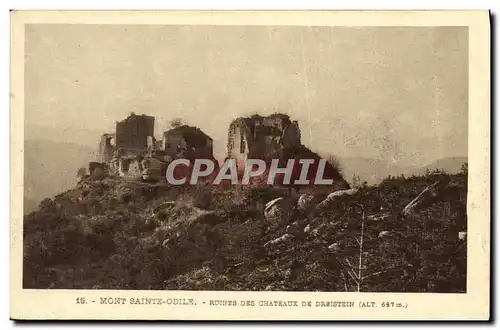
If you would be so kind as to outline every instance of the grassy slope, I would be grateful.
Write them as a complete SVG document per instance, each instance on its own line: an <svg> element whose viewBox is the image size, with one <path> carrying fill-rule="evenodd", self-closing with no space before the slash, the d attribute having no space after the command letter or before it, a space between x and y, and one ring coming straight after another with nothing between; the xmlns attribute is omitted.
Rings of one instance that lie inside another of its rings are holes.
<svg viewBox="0 0 500 330"><path fill-rule="evenodd" d="M256 190L237 188L224 191L208 188L173 188L107 179L70 190L41 205L38 211L25 215L24 250L24 286L30 288L170 289L188 290L286 290L309 291L354 291L358 287L348 273L349 263L357 265L359 258L359 239L362 215L358 204L365 208L364 245L361 291L413 292L466 292L466 242L457 240L458 231L466 230L466 176L435 174L424 177L386 180L378 186L365 188L356 196L345 198L325 210L312 212L293 211L287 223L270 223L263 215L263 205L274 197L287 195L286 189ZM426 186L437 180L443 180L453 188L427 201L412 215L404 219L398 216L400 210ZM168 200L176 200L176 206L153 215L153 208ZM389 219L368 221L367 216L390 211ZM264 245L270 241L286 234L284 242ZM389 231L393 234L379 239L381 231ZM316 199L320 200L327 194L323 191ZM210 204L200 203L210 197Z"/></svg>

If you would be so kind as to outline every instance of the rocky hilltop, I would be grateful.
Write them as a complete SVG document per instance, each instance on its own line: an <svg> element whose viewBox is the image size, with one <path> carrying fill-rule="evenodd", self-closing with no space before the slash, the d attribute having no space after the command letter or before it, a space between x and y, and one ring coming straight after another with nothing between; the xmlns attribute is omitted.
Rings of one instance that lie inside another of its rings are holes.
<svg viewBox="0 0 500 330"><path fill-rule="evenodd" d="M86 178L74 188L40 203L39 209L24 216L24 269L23 280L25 288L82 289L255 290L322 291L449 292L466 292L466 207L467 173L453 175L437 172L422 176L407 178L390 178L375 186L361 186L341 192L328 191L332 187L320 187L297 191L276 187L262 189L244 186L220 187L205 185L183 187L108 177L96 179Z"/></svg>

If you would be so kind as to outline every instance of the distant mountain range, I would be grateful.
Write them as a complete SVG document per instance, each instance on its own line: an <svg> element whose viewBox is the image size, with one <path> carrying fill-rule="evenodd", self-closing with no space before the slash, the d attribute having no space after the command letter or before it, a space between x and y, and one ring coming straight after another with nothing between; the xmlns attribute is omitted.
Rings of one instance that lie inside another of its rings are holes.
<svg viewBox="0 0 500 330"><path fill-rule="evenodd" d="M106 132L93 129L74 128L74 127L69 128L59 127L32 124L25 127L24 135L25 141L53 141L57 143L71 143L95 149L98 148L100 140L101 134Z"/></svg>
<svg viewBox="0 0 500 330"><path fill-rule="evenodd" d="M345 178L348 182L351 182L355 174L360 177L361 181L365 181L369 184L377 184L390 175L394 175L407 174L415 170L414 168L410 167L397 166L395 165L388 167L387 163L380 160L358 157L351 157L347 158L338 158L338 162Z"/></svg>
<svg viewBox="0 0 500 330"><path fill-rule="evenodd" d="M438 170L443 170L448 173L452 174L460 172L462 165L468 161L468 157L450 157L437 160L425 166L420 167L406 166L388 166L387 163L379 160L357 157L353 157L349 158L337 158L343 174L346 180L350 182L355 174L363 181L367 181L368 184L375 184L379 183L390 175L395 176L403 175L407 176L416 175L424 175L427 171Z"/></svg>
<svg viewBox="0 0 500 330"><path fill-rule="evenodd" d="M454 174L455 173L459 173L463 164L468 162L468 157L449 157L447 158L439 159L423 167L417 174L424 174L428 170L432 171L433 170L439 170L441 169L448 173Z"/></svg>
<svg viewBox="0 0 500 330"><path fill-rule="evenodd" d="M48 141L46 140L31 140L25 141L24 158L24 189L25 211L29 211L36 207L41 200L47 197L51 197L72 187L76 184L76 175L78 168L83 167L87 168L88 162L96 159L95 149L77 144L73 143Z"/></svg>
<svg viewBox="0 0 500 330"><path fill-rule="evenodd" d="M37 210L39 204L40 203L34 200L25 197L23 203L24 214L26 214Z"/></svg>

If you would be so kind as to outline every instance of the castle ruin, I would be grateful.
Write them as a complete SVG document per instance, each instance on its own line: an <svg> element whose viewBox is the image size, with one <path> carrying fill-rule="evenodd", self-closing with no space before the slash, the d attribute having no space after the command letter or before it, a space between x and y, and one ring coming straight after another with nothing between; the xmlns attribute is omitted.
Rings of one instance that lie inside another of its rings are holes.
<svg viewBox="0 0 500 330"><path fill-rule="evenodd" d="M301 137L299 127L297 121L291 121L288 115L278 113L265 117L257 115L249 117L241 117L234 120L230 125L228 134L227 157L236 159L238 164L242 164L247 159L255 158L264 159L279 158L281 152L285 149L301 146Z"/></svg>
<svg viewBox="0 0 500 330"><path fill-rule="evenodd" d="M321 157L302 144L301 139L301 132L298 122L290 119L288 115L280 113L276 113L268 116L264 116L254 115L250 117L241 117L234 120L230 124L228 133L227 158L231 158L236 160L237 167L241 176L241 172L245 167L246 159L260 159L270 164L273 159L278 159L280 167L285 167L288 160L292 159L296 160L292 176L296 180L301 171L301 166L298 161L301 159L311 159L315 162L310 165L307 174L307 178L313 182L318 168ZM334 185L341 189L347 189L349 186L340 173L338 169L328 162L322 177L326 179L333 179ZM264 182L268 172L265 172L260 179L255 180L257 181Z"/></svg>
<svg viewBox="0 0 500 330"><path fill-rule="evenodd" d="M192 160L199 158L204 158L209 159L213 158L213 139L207 135L199 128L185 125L183 125L164 132L163 137L163 149L167 154L171 155L175 158L184 158Z"/></svg>
<svg viewBox="0 0 500 330"><path fill-rule="evenodd" d="M158 140L154 138L154 128L155 118L151 116L133 114L116 124L116 132L111 134L103 134L99 145L100 161L106 165L106 173L112 176L118 176L127 178L158 181L166 178L166 171L169 164L175 159L183 158L188 160L205 159L214 161L217 170L218 164L213 155L213 140L200 129L192 126L182 125L163 132L162 139ZM281 169L286 166L288 160L295 160L292 172L292 182L298 179L302 168L301 159L313 160L307 170L306 177L311 183L315 181L320 162L322 158L302 144L300 128L297 121L291 120L287 114L276 113L268 116L254 115L250 117L241 117L232 121L229 127L227 146L227 159L235 159L237 168L240 176L245 168L247 159L257 159L264 160L268 165L274 160L278 160L278 165ZM335 166L327 162L321 179L332 179L337 189L346 189L350 187ZM265 182L265 177L270 173L267 171L256 181ZM281 184L278 178L277 184Z"/></svg>
<svg viewBox="0 0 500 330"><path fill-rule="evenodd" d="M111 134L105 133L101 135L101 138L99 146L99 161L103 163L109 163L111 160L115 151L115 146L114 142L115 138L114 134Z"/></svg>
<svg viewBox="0 0 500 330"><path fill-rule="evenodd" d="M163 133L163 139L157 140L154 136L155 117L144 115L132 114L116 124L116 132L102 134L99 146L99 161L106 166L109 175L135 179L152 180L157 181L165 178L167 166L173 159L182 158L194 159L199 158L213 159L212 139L198 128L185 125L171 129Z"/></svg>

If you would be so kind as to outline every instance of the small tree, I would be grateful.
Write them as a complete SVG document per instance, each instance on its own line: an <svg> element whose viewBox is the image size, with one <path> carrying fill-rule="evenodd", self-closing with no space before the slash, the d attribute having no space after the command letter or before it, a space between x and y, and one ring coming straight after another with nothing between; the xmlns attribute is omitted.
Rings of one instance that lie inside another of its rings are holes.
<svg viewBox="0 0 500 330"><path fill-rule="evenodd" d="M352 186L355 188L360 188L361 186L361 180L359 176L360 175L354 174L352 180Z"/></svg>
<svg viewBox="0 0 500 330"><path fill-rule="evenodd" d="M181 126L183 123L181 118L175 118L170 121L170 125L172 128L176 128Z"/></svg>
<svg viewBox="0 0 500 330"><path fill-rule="evenodd" d="M461 169L460 173L464 175L468 175L468 163L464 163L461 167Z"/></svg>
<svg viewBox="0 0 500 330"><path fill-rule="evenodd" d="M77 171L77 177L81 177L79 178L86 176L87 172L86 168L82 167L80 167Z"/></svg>
<svg viewBox="0 0 500 330"><path fill-rule="evenodd" d="M360 229L359 238L355 237L359 249L359 253L357 257L355 256L352 261L347 257L345 259L344 269L355 284L354 291L361 292L364 279L369 276L364 276L362 271L366 268L364 264L365 263L364 256L363 246L365 223L365 207L364 203L357 203L351 207L349 211L359 212L361 217L360 220ZM346 291L350 291L347 286L347 282L344 276ZM373 274L368 275L372 276Z"/></svg>

